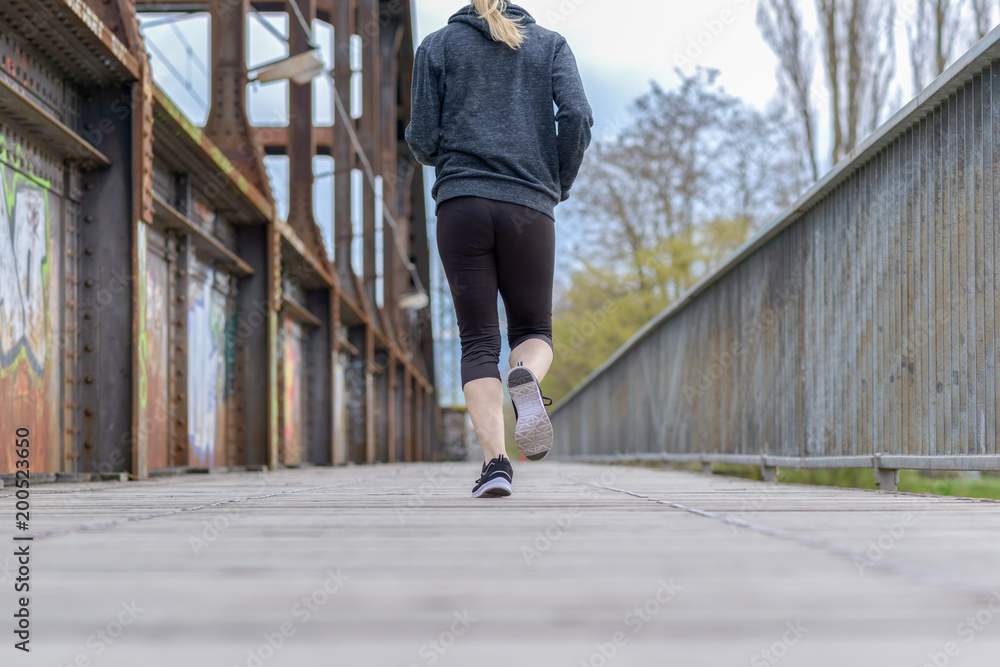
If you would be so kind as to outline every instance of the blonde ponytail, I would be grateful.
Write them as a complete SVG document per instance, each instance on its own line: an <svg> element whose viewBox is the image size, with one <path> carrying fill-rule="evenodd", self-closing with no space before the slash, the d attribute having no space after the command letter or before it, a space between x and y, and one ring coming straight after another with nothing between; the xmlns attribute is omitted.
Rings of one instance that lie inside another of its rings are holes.
<svg viewBox="0 0 1000 667"><path fill-rule="evenodd" d="M506 0L471 0L471 3L481 17L488 22L492 40L504 43L511 48L516 50L523 44L524 37L517 22L503 15L503 12L506 8Z"/></svg>

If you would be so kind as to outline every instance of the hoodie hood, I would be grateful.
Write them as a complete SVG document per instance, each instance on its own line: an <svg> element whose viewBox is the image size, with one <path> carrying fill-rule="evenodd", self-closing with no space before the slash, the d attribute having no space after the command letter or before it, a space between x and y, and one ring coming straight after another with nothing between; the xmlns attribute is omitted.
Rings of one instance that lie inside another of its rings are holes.
<svg viewBox="0 0 1000 667"><path fill-rule="evenodd" d="M448 19L448 23L459 22L471 25L490 37L490 32L488 24L485 20L481 18L476 10L470 3L465 5ZM518 21L520 25L525 25L531 23L535 23L535 19L523 8L511 2L507 2L503 15L513 20Z"/></svg>

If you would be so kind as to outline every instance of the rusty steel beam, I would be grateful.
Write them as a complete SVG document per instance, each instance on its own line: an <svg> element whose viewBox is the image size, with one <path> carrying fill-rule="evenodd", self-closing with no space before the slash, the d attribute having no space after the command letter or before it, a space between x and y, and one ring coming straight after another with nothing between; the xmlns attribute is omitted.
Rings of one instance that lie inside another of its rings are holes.
<svg viewBox="0 0 1000 667"><path fill-rule="evenodd" d="M387 399L388 404L386 412L387 420L387 458L388 462L394 462L397 460L396 445L396 408L398 396L397 364L396 355L390 352L387 373L388 374Z"/></svg>
<svg viewBox="0 0 1000 667"><path fill-rule="evenodd" d="M288 126L275 126L277 127L258 128L257 133L266 154L271 155L289 155L290 130ZM334 148L336 140L336 126L312 126L313 137L312 142L315 154L322 155L334 155Z"/></svg>
<svg viewBox="0 0 1000 667"><path fill-rule="evenodd" d="M369 325L365 327L365 355L364 372L365 394L365 421L366 425L365 436L365 456L366 463L374 463L376 459L376 444L375 421L377 416L375 394L374 369L375 339L373 327Z"/></svg>
<svg viewBox="0 0 1000 667"><path fill-rule="evenodd" d="M398 73L397 58L402 39L403 29L393 17L387 23L380 23L379 43L382 86L379 90L379 134L382 139L382 150L381 159L384 184L383 189L384 207L397 222L401 217L398 205L399 191L400 149L397 125ZM397 307L397 267L402 268L396 244L396 235L389 224L383 226L383 247L384 299L387 332L394 341L399 339L400 326L399 313Z"/></svg>
<svg viewBox="0 0 1000 667"><path fill-rule="evenodd" d="M367 156L375 175L382 175L381 144L381 129L378 122L381 104L380 93L382 78L378 38L378 0L358 0L357 23L362 41L363 99L363 112L359 121L358 138L362 148ZM364 260L363 275L364 285L375 325L384 328L376 297L375 232L376 226L374 193L366 179L362 188L363 196L363 254Z"/></svg>
<svg viewBox="0 0 1000 667"><path fill-rule="evenodd" d="M256 137L246 113L246 87L248 83L246 60L246 17L249 7L248 0L211 0L211 106L204 131L230 162L237 166L252 184L269 199L273 201L270 184L263 165L263 149Z"/></svg>

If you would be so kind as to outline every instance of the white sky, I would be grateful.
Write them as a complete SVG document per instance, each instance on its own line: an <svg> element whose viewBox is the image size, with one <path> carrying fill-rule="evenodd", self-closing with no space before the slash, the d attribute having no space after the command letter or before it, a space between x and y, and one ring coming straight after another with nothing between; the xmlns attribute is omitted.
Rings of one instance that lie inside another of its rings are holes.
<svg viewBox="0 0 1000 667"><path fill-rule="evenodd" d="M678 56L686 61L685 71L693 71L695 64L721 69L719 83L732 93L762 108L776 91L775 68L776 60L761 38L755 24L756 0L703 0L699 2L651 0L624 3L619 0L524 0L517 3L531 14L538 24L563 34L574 52L595 117L594 136L600 138L627 119L627 109L632 100L650 90L649 81L654 78L664 88L672 88L678 82L673 70ZM415 0L417 41L446 24L447 18L466 3L461 0ZM693 58L688 58L689 39L694 45ZM722 21L724 11L729 22Z"/></svg>

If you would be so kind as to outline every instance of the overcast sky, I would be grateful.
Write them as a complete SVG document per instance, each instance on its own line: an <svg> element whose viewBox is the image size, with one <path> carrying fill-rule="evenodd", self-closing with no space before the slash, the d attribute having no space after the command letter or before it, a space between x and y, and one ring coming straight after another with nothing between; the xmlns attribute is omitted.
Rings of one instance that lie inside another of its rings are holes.
<svg viewBox="0 0 1000 667"><path fill-rule="evenodd" d="M721 69L720 83L729 91L762 108L775 93L775 59L761 38L755 24L756 1L752 0L703 0L699 2L651 0L627 2L619 0L524 0L517 3L532 15L538 24L565 36L577 59L588 98L594 110L596 138L604 136L625 119L628 103L650 89L649 80L654 79L667 89L676 84L675 65L680 62L689 73L696 64ZM415 0L417 40L444 26L449 16L467 3L460 0Z"/></svg>

